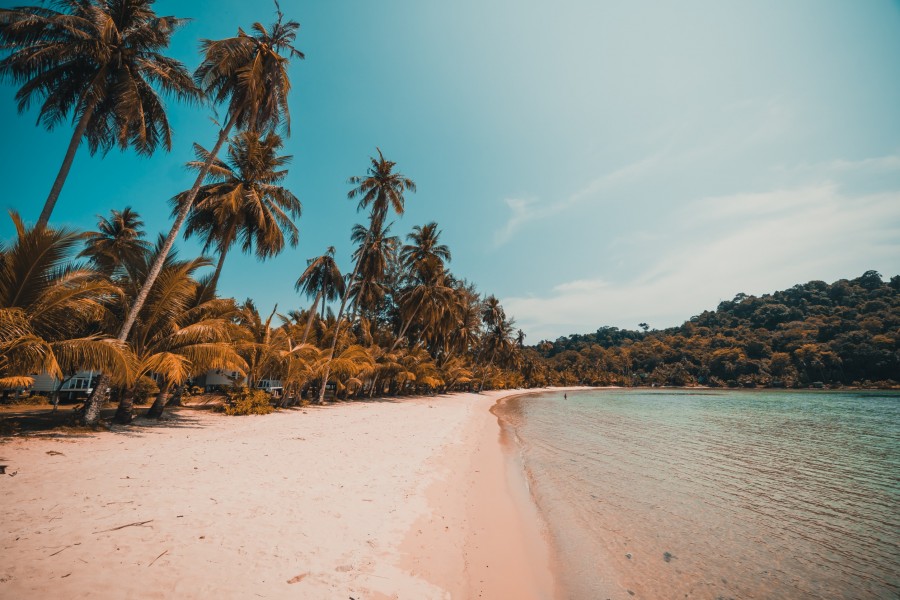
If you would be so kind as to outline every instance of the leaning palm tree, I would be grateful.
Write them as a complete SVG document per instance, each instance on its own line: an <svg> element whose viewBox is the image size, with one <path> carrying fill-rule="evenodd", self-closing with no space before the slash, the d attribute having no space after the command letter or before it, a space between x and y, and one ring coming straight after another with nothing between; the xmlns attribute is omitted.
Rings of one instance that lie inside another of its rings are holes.
<svg viewBox="0 0 900 600"><path fill-rule="evenodd" d="M21 85L16 95L19 113L24 112L33 104L39 103L38 123L51 130L71 115L75 128L62 164L45 203L37 225L47 225L82 139L86 138L90 154L107 151L117 144L122 150L132 145L140 154L150 155L161 145L168 151L171 147L171 131L163 103L154 86L182 100L190 100L198 97L199 91L183 64L160 53L168 47L173 33L186 22L172 16L158 17L153 10L154 0L64 0L50 3L61 10L42 6L26 6L0 10L0 48L11 51L0 63L0 77Z"/></svg>
<svg viewBox="0 0 900 600"><path fill-rule="evenodd" d="M109 305L121 292L96 270L70 262L71 255L82 240L82 236L70 230L39 227L28 228L14 211L11 215L18 236L9 248L0 248L0 387L24 387L33 382L33 373L45 373L62 380L64 374L87 368L113 373L120 382L127 382L132 376L132 360L124 345L101 334L97 325L108 311Z"/></svg>
<svg viewBox="0 0 900 600"><path fill-rule="evenodd" d="M289 132L289 112L287 102L290 85L287 69L289 58L304 56L292 46L299 24L293 21L283 22L283 16L279 9L276 23L268 30L259 23L254 23L252 36L239 29L236 37L216 41L204 40L201 47L205 58L193 76L204 92L214 103L227 103L226 116L227 120L187 196L182 204L175 221L147 275L145 282L122 323L117 339L124 343L176 239L208 171L233 128L260 131L272 129L283 123ZM100 398L96 388L85 406L84 421L92 425L99 417Z"/></svg>
<svg viewBox="0 0 900 600"><path fill-rule="evenodd" d="M136 262L151 249L151 244L144 239L143 223L138 214L128 206L121 211L112 210L109 219L98 215L97 231L85 233L85 247L79 256L90 258L93 267L110 276L119 268Z"/></svg>
<svg viewBox="0 0 900 600"><path fill-rule="evenodd" d="M333 301L343 296L345 289L345 283L334 258L335 248L331 245L324 255L307 260L307 267L298 279L294 288L308 297L315 297L309 312L301 343L306 343L318 306L321 301L323 319L326 302Z"/></svg>
<svg viewBox="0 0 900 600"><path fill-rule="evenodd" d="M393 170L397 163L385 159L380 148L376 148L379 158L370 157L371 164L365 176L351 176L347 182L355 186L348 193L348 199L359 198L357 210L370 209L370 220L369 233L381 230L388 211L392 208L398 216L403 215L405 208L404 191L416 192L416 185L412 180L404 175ZM352 286L348 286L343 295L337 318L339 328ZM360 260L357 260L349 281L354 282L360 267ZM330 350L333 357L338 338L336 334ZM325 386L320 389L319 403L324 402ZM327 380L329 366L325 365L325 379ZM368 235L363 245L368 246Z"/></svg>
<svg viewBox="0 0 900 600"><path fill-rule="evenodd" d="M185 238L198 233L204 240L203 253L214 247L220 256L207 291L215 291L228 250L240 239L242 252L248 253L254 251L259 261L280 254L285 244L285 236L292 248L298 244L298 230L293 221L301 214L301 204L294 194L280 184L288 173L284 167L293 157L277 155L283 144L281 137L272 131L263 137L256 133L245 130L229 140L228 161L214 160L207 173L207 184L201 187L190 211L184 233ZM195 143L194 148L197 159L187 165L194 170L202 170L210 153ZM189 193L185 192L173 198L175 216L179 212Z"/></svg>
<svg viewBox="0 0 900 600"><path fill-rule="evenodd" d="M161 417L170 388L209 369L225 369L243 371L247 366L236 352L232 340L234 314L231 301L215 299L198 299L198 282L193 278L196 271L211 264L203 257L182 261L176 259L171 253L150 294L131 337L131 347L138 362L138 376L154 373L159 382L160 392L148 413L149 417ZM120 400L115 421L126 424L132 420L132 407L130 395L126 394ZM152 254L144 258L148 266L153 259Z"/></svg>

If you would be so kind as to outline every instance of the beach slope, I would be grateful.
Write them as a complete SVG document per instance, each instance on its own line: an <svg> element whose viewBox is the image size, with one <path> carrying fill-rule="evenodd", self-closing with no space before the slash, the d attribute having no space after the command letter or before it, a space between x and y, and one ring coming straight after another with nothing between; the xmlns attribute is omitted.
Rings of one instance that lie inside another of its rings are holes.
<svg viewBox="0 0 900 600"><path fill-rule="evenodd" d="M212 596L251 598L489 598L514 589L516 598L545 598L553 594L548 555L540 537L540 525L501 447L497 420L488 410L504 392L347 403L285 411L262 417L231 417L195 410L180 409L162 423L139 420L138 425L85 435L74 434L6 439L0 446L0 458L9 473L0 479L4 511L0 542L5 559L0 567L0 596L22 598L196 598Z"/></svg>

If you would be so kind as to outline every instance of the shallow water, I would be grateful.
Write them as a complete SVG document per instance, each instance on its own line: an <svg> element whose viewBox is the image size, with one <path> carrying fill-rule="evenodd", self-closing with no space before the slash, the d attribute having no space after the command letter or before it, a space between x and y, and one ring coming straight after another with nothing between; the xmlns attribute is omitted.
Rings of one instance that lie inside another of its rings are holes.
<svg viewBox="0 0 900 600"><path fill-rule="evenodd" d="M900 598L900 394L878 393L634 390L598 390L581 392L538 394L511 399L498 412L518 440L534 497L547 522L560 562L561 576L567 598L706 598L715 599L784 598Z"/></svg>

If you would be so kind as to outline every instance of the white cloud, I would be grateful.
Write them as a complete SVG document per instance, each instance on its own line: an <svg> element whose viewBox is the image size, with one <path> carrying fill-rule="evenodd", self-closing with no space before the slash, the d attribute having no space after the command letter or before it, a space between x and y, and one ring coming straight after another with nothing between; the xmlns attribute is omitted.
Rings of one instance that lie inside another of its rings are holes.
<svg viewBox="0 0 900 600"><path fill-rule="evenodd" d="M842 277L854 277L873 267L888 276L900 272L900 191L860 196L845 196L832 183L764 193L730 195L699 200L685 211L700 218L683 220L677 233L681 242L672 250L664 239L656 242L657 262L638 270L629 281L612 282L601 279L582 279L557 285L551 294L543 297L509 297L502 300L508 311L533 341L573 333L586 333L604 325L632 328L645 321L658 328L673 326L741 292L757 294L767 293L813 279L833 280Z"/></svg>

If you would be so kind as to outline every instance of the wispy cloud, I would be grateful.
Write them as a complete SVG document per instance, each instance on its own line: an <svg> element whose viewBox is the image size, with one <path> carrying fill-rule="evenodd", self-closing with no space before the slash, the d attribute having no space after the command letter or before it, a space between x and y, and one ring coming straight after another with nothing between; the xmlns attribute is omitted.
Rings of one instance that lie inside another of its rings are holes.
<svg viewBox="0 0 900 600"><path fill-rule="evenodd" d="M652 136L654 150L644 157L608 171L593 179L571 194L561 199L546 201L533 197L515 197L503 199L510 212L506 222L496 230L493 240L495 247L505 245L528 223L539 222L588 203L596 203L608 200L612 192L630 190L629 186L663 178L697 168L721 160L724 155L734 156L749 148L777 140L788 130L791 112L784 103L771 99L752 99L724 106L714 115L704 113L677 123L671 123Z"/></svg>
<svg viewBox="0 0 900 600"><path fill-rule="evenodd" d="M646 158L629 164L598 177L564 199L548 203L541 203L537 198L508 198L504 200L511 213L506 223L497 230L494 237L494 246L500 246L511 240L514 234L528 222L538 222L595 198L601 192L635 180L652 169L662 159L662 154L655 154Z"/></svg>
<svg viewBox="0 0 900 600"><path fill-rule="evenodd" d="M752 194L738 194L700 199L685 210L704 218L687 220L678 233L682 243L673 253L664 244L655 249L660 258L625 281L611 281L600 278L576 280L557 285L550 294L538 297L504 297L504 305L533 341L576 332L587 332L604 325L634 328L641 321L661 328L675 325L705 309L714 309L719 302L740 292L760 294L815 278L827 280L858 275L873 267L890 276L900 271L900 191L858 196L843 195L834 185L827 184Z"/></svg>

